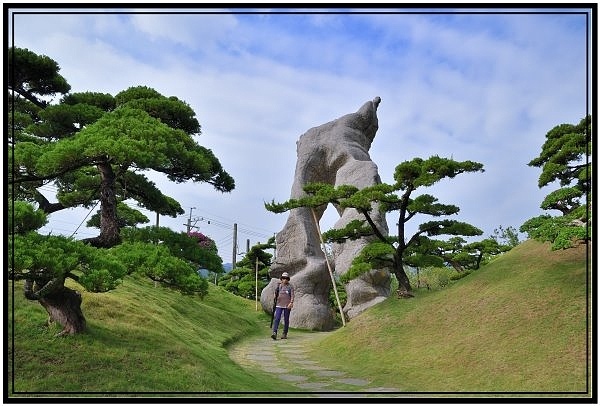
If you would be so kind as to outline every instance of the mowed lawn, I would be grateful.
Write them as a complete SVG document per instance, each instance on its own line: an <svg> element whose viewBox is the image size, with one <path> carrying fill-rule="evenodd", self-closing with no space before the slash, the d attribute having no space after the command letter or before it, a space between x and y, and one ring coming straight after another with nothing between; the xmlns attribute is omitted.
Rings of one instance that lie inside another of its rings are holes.
<svg viewBox="0 0 600 406"><path fill-rule="evenodd" d="M547 245L528 240L484 267L438 291L419 290L413 299L390 298L360 315L315 345L310 355L320 363L353 376L367 378L375 385L398 388L407 393L435 394L439 393L528 394L551 396L588 396L590 389L588 375L591 371L590 349L587 334L591 332L589 287L586 246L552 253ZM262 396L278 392L296 393L299 389L264 372L245 370L231 361L226 352L229 344L267 332L269 319L262 311L256 311L254 302L233 295L212 284L206 299L185 296L138 277L127 277L116 290L101 294L83 293L83 310L88 323L88 332L77 336L57 337L59 326L45 327L46 311L38 304L23 298L22 283L8 284L8 397L26 396Z"/></svg>
<svg viewBox="0 0 600 406"><path fill-rule="evenodd" d="M268 319L261 311L257 312L253 301L243 299L212 285L205 299L187 296L166 288L155 286L151 281L138 277L127 277L116 290L105 293L83 293L83 310L89 328L86 333L74 336L54 337L60 330L59 326L45 327L46 312L37 302L27 301L23 296L21 283L16 283L13 296L12 284L9 284L8 331L8 374L9 394L21 395L50 393L81 394L104 393L108 394L163 393L193 393L278 391L294 388L274 382L269 374L247 372L230 360L226 348L228 344L260 332L268 326Z"/></svg>
<svg viewBox="0 0 600 406"><path fill-rule="evenodd" d="M313 355L342 370L368 377L384 386L401 388L408 392L519 392L582 395L591 390L588 381L591 365L588 335L591 331L589 287L586 246L562 251L550 251L549 245L533 241L527 241L485 266L442 290L433 292L421 291L411 300L391 298L353 319L346 327L335 332L313 348Z"/></svg>

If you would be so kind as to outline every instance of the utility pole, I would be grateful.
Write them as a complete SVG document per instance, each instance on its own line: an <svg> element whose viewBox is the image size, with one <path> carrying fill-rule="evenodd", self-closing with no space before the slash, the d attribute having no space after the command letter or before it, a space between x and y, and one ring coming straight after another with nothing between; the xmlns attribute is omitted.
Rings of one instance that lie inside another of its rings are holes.
<svg viewBox="0 0 600 406"><path fill-rule="evenodd" d="M255 266L255 310L258 311L258 256L256 257Z"/></svg>
<svg viewBox="0 0 600 406"><path fill-rule="evenodd" d="M234 223L233 234L233 241L232 260L232 269L235 269L237 253L237 223Z"/></svg>
<svg viewBox="0 0 600 406"><path fill-rule="evenodd" d="M246 244L246 253L247 255L250 251L250 239L247 239Z"/></svg>
<svg viewBox="0 0 600 406"><path fill-rule="evenodd" d="M191 223L192 213L193 209L196 209L196 207L191 207L190 210L189 217L187 223L187 234L189 234L191 229Z"/></svg>

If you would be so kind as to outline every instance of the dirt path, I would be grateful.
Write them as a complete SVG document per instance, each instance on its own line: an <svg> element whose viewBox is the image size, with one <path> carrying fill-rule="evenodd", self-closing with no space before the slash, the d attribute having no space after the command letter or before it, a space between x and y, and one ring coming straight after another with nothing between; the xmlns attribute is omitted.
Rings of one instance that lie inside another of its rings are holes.
<svg viewBox="0 0 600 406"><path fill-rule="evenodd" d="M318 397L328 397L328 392L332 392L330 396L339 396L335 392L347 393L351 396L383 396L376 394L385 393L393 396L392 392L399 392L401 389L378 387L372 385L370 381L361 377L350 377L346 373L334 370L313 359L309 359L308 353L311 346L330 332L306 332L290 331L288 340L272 340L269 335L244 341L231 348L229 355L233 360L244 368L261 370L268 373L272 373L274 377L293 384L298 387L298 392L306 392Z"/></svg>

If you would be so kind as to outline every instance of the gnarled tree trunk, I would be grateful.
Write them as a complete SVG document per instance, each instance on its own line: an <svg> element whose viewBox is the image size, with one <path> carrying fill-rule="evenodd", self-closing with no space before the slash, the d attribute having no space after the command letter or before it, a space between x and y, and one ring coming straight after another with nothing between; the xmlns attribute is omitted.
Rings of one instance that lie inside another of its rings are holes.
<svg viewBox="0 0 600 406"><path fill-rule="evenodd" d="M49 321L55 321L61 325L63 329L59 335L82 333L86 327L86 321L81 309L82 298L80 293L72 289L63 286L45 295L38 300L41 305L45 308L49 315Z"/></svg>
<svg viewBox="0 0 600 406"><path fill-rule="evenodd" d="M83 240L98 248L108 248L120 244L120 229L117 218L117 201L115 193L115 186L116 176L110 164L109 162L96 164L101 176L100 195L100 235L96 237Z"/></svg>
<svg viewBox="0 0 600 406"><path fill-rule="evenodd" d="M410 282L409 278L404 270L403 263L401 258L398 254L394 254L394 259L393 272L398 280L399 286L397 291L398 297L403 298L410 298L414 296Z"/></svg>

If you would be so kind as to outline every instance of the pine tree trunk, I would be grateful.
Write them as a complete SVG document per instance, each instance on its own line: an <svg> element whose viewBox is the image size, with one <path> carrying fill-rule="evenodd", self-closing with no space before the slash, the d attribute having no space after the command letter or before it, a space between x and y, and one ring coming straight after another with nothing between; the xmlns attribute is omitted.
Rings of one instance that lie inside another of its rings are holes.
<svg viewBox="0 0 600 406"><path fill-rule="evenodd" d="M93 243L94 246L108 248L116 245L120 243L120 229L117 218L117 202L115 192L115 175L110 163L97 164L101 176L100 203L101 204L100 215L100 234Z"/></svg>
<svg viewBox="0 0 600 406"><path fill-rule="evenodd" d="M399 297L404 298L414 297L410 283L409 279L403 268L402 260L395 258L394 265L394 274L398 280L399 286L397 293Z"/></svg>
<svg viewBox="0 0 600 406"><path fill-rule="evenodd" d="M61 325L63 329L59 335L82 333L86 327L86 321L81 309L82 298L80 293L67 287L62 286L60 289L50 293L39 299L39 303L45 308L49 315L49 321L55 321Z"/></svg>

